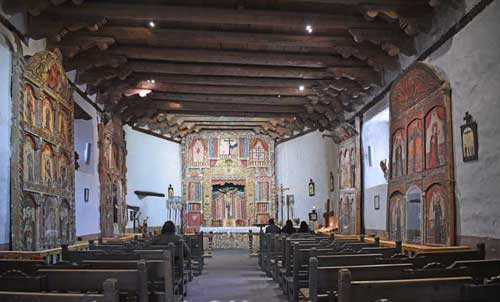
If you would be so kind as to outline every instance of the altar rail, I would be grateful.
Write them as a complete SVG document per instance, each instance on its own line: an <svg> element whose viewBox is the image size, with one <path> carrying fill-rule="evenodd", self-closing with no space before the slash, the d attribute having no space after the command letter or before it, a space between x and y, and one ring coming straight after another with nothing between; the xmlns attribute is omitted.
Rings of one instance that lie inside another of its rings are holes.
<svg viewBox="0 0 500 302"><path fill-rule="evenodd" d="M37 251L0 251L0 259L14 259L37 260L43 260L47 264L56 264L62 260L62 247ZM137 237L142 237L142 234L127 234L123 236L115 238L102 238L102 243L124 243L129 241ZM80 251L89 249L89 242L79 242L68 246L68 250L73 251Z"/></svg>

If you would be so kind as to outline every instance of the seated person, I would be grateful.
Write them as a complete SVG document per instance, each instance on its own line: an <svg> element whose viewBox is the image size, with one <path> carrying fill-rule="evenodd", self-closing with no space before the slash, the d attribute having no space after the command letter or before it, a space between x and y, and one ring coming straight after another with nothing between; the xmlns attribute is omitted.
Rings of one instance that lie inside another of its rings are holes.
<svg viewBox="0 0 500 302"><path fill-rule="evenodd" d="M287 220L285 225L282 229L281 232L289 235L296 233L296 229L295 229L291 220Z"/></svg>
<svg viewBox="0 0 500 302"><path fill-rule="evenodd" d="M265 233L278 234L282 231L281 230L277 225L276 227L275 222L273 218L270 218L268 222L269 225L266 227L265 232Z"/></svg>
<svg viewBox="0 0 500 302"><path fill-rule="evenodd" d="M152 244L155 245L167 245L171 242L175 243L182 239L182 237L176 234L176 229L175 224L171 221L166 221L163 226L161 231L161 235L158 238L154 240ZM183 241L183 245L184 257L188 257L191 253L190 248L185 241Z"/></svg>
<svg viewBox="0 0 500 302"><path fill-rule="evenodd" d="M305 221L301 221L300 226L298 232L299 233L310 233L309 227L307 223Z"/></svg>

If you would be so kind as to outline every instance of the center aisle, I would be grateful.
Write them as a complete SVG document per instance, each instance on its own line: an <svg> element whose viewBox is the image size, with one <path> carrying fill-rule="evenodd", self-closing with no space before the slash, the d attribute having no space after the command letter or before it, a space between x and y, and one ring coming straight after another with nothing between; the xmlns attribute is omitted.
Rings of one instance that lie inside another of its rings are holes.
<svg viewBox="0 0 500 302"><path fill-rule="evenodd" d="M188 295L185 300L188 302L209 302L213 301L228 302L232 301L237 302L284 302L286 300L278 286L271 278L267 278L264 272L260 271L257 257L249 257L247 250L216 250L212 258L206 258L204 270L202 275L194 279L188 286Z"/></svg>

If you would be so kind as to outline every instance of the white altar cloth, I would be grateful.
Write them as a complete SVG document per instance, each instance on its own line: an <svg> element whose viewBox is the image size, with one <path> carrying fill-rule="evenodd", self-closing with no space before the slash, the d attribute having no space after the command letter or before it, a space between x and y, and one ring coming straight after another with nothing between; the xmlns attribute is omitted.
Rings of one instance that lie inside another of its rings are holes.
<svg viewBox="0 0 500 302"><path fill-rule="evenodd" d="M206 233L211 233L209 232L218 233L248 233L250 229L254 233L259 233L259 227L200 227L200 231Z"/></svg>

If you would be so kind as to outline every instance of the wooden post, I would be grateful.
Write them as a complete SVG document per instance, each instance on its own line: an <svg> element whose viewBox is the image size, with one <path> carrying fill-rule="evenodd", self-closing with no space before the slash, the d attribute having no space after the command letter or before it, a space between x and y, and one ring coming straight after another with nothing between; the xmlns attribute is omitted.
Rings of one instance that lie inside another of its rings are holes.
<svg viewBox="0 0 500 302"><path fill-rule="evenodd" d="M318 259L315 257L311 257L309 260L309 298L311 302L318 302Z"/></svg>
<svg viewBox="0 0 500 302"><path fill-rule="evenodd" d="M104 302L118 302L119 300L119 293L116 287L117 281L116 279L106 279L103 284Z"/></svg>
<svg viewBox="0 0 500 302"><path fill-rule="evenodd" d="M375 245L378 247L380 247L380 238L379 237L375 237L374 240Z"/></svg>
<svg viewBox="0 0 500 302"><path fill-rule="evenodd" d="M172 255L170 250L167 250L163 252L164 265L163 263L164 269L164 278L165 302L174 302L173 281L174 271L172 265Z"/></svg>
<svg viewBox="0 0 500 302"><path fill-rule="evenodd" d="M402 247L402 241L396 241L396 254L401 254L403 252Z"/></svg>
<svg viewBox="0 0 500 302"><path fill-rule="evenodd" d="M350 302L351 300L351 284L350 286L351 278L351 273L349 270L345 269L340 269L339 271L338 298L338 302Z"/></svg>
<svg viewBox="0 0 500 302"><path fill-rule="evenodd" d="M88 240L89 247L88 245L89 250L94 250L95 248L95 241L93 240Z"/></svg>
<svg viewBox="0 0 500 302"><path fill-rule="evenodd" d="M365 242L365 235L363 234L360 235L360 240L361 242Z"/></svg>
<svg viewBox="0 0 500 302"><path fill-rule="evenodd" d="M481 243L477 244L477 249L479 250L481 259L485 259L486 257L485 243Z"/></svg>
<svg viewBox="0 0 500 302"><path fill-rule="evenodd" d="M147 274L146 261L142 259L137 263L137 269L139 272L138 278L139 286L139 302L148 302L148 285Z"/></svg>

